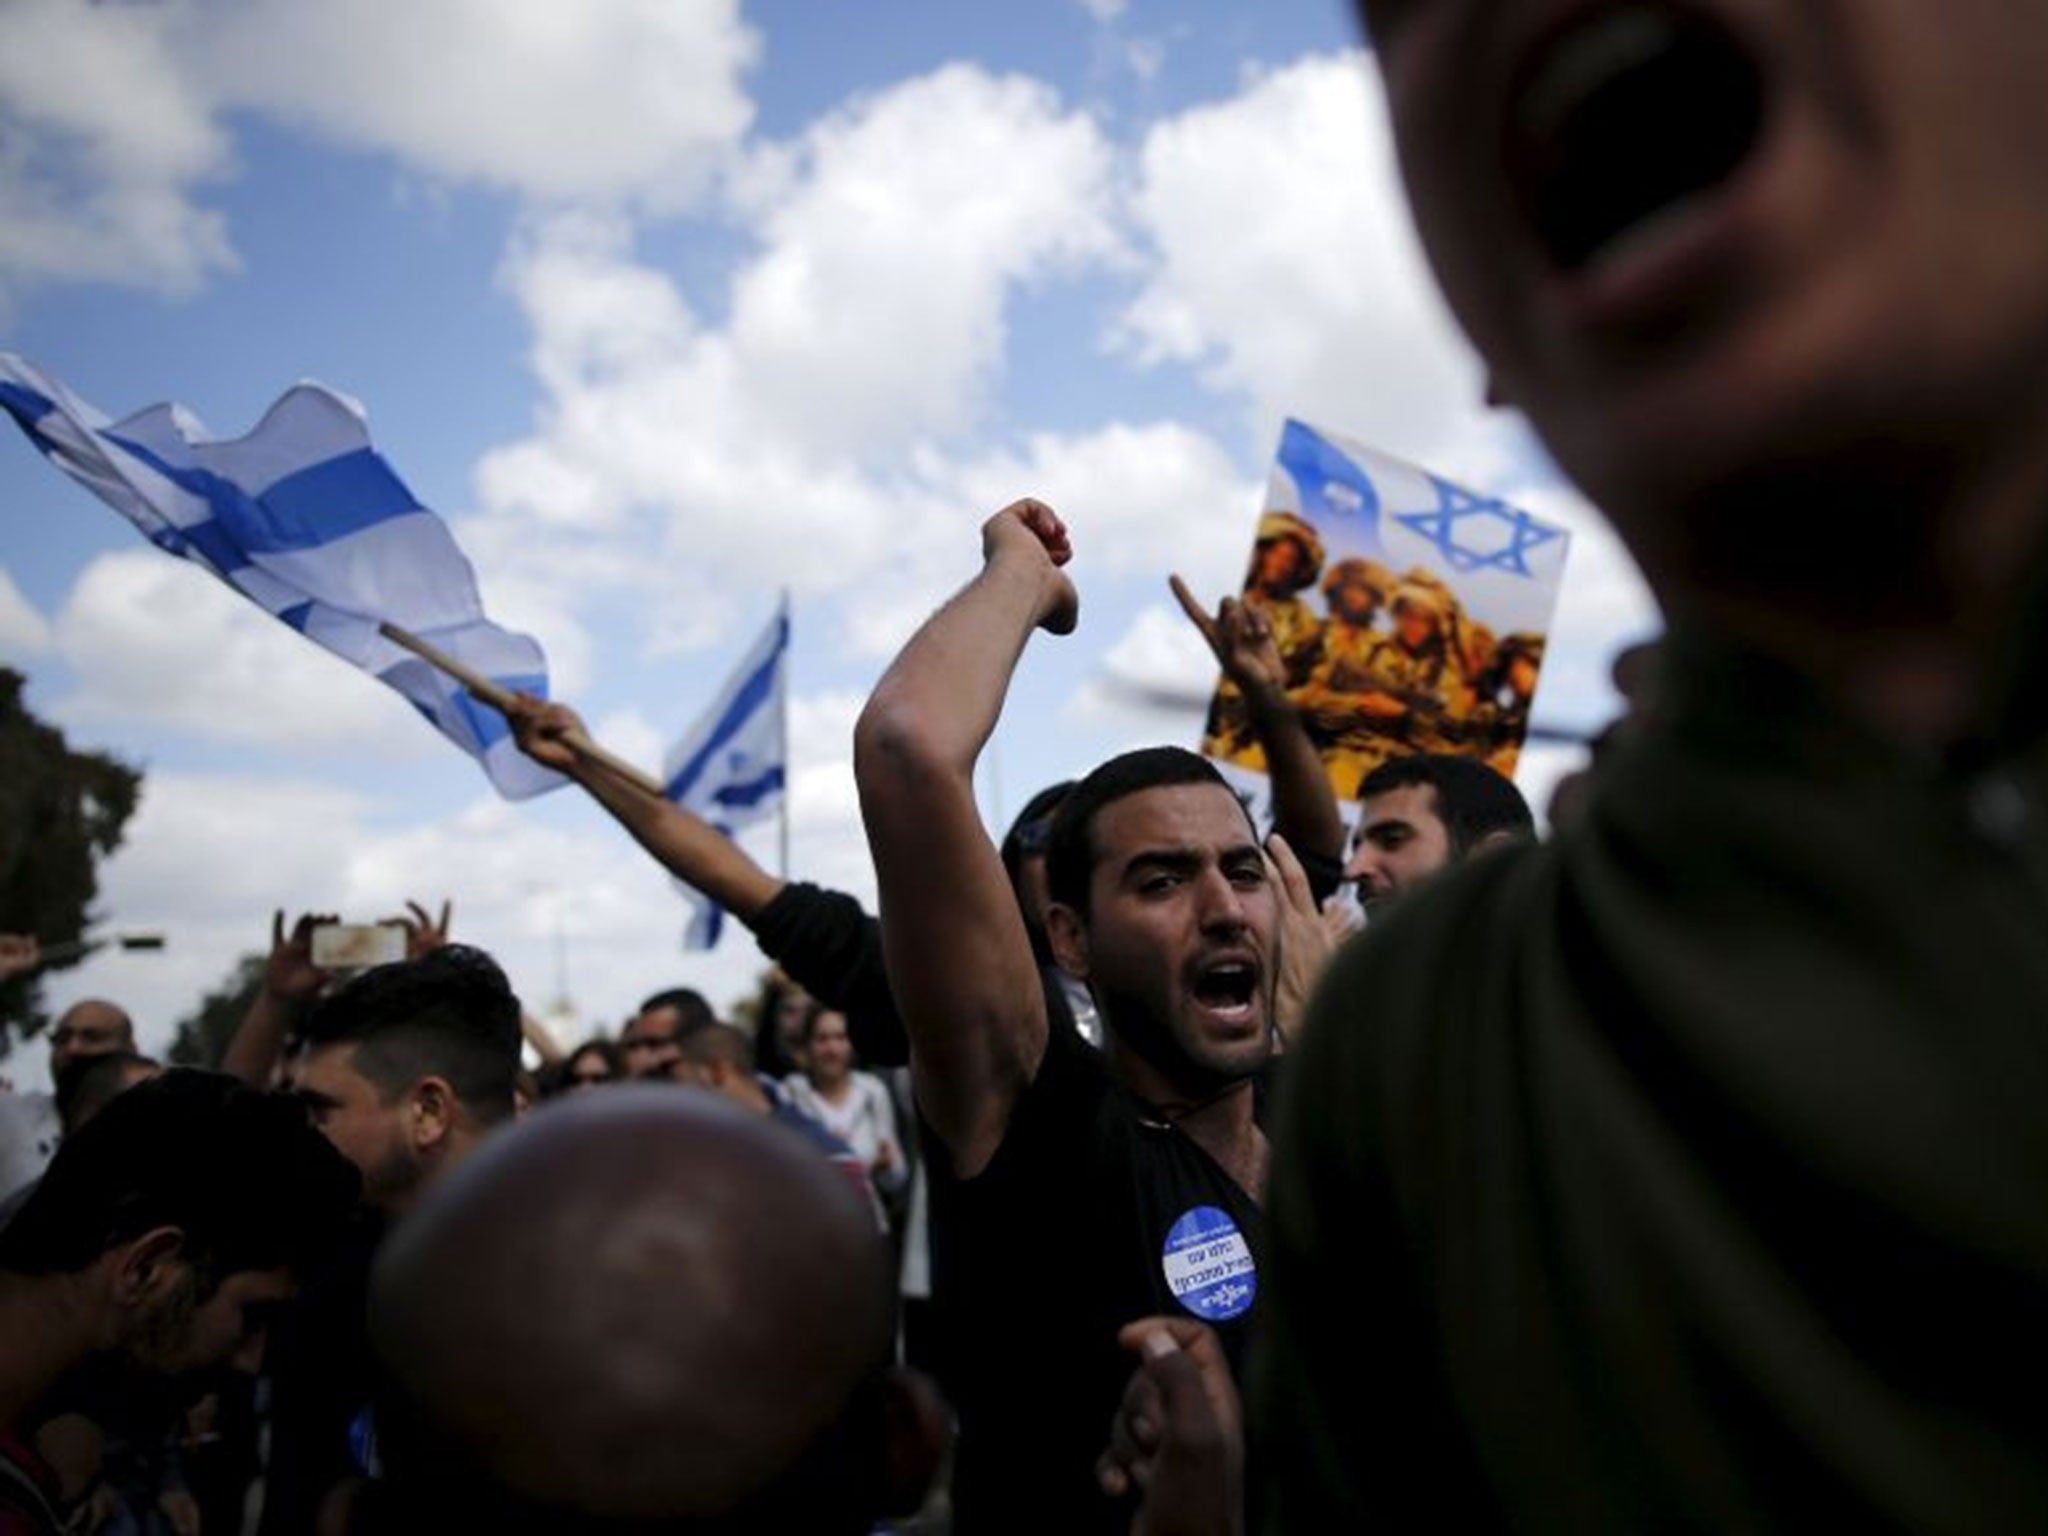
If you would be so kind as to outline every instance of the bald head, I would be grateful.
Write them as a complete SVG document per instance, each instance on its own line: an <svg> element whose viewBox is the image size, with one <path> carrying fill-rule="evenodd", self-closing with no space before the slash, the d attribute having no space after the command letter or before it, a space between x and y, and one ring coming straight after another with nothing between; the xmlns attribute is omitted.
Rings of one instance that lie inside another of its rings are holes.
<svg viewBox="0 0 2048 1536"><path fill-rule="evenodd" d="M58 1018L49 1035L49 1061L53 1080L61 1075L74 1062L88 1057L134 1051L133 1023L125 1010L110 1002L100 999L84 999L72 1005Z"/></svg>
<svg viewBox="0 0 2048 1536"><path fill-rule="evenodd" d="M849 1532L868 1529L860 1484L880 1446L878 1384L889 1350L888 1279L872 1219L829 1164L793 1134L709 1096L633 1085L549 1107L490 1141L430 1193L391 1239L376 1270L371 1309L372 1338L400 1394L387 1426L388 1459L400 1498L475 1510L479 1490L492 1489L494 1528L621 1529L650 1524L765 1530L801 1518L802 1529L837 1530L819 1512L845 1513Z"/></svg>

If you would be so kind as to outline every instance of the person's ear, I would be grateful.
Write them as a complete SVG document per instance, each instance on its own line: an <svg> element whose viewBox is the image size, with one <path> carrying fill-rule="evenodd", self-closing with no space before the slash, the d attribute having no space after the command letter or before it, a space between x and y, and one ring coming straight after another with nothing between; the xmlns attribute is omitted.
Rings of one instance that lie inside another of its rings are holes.
<svg viewBox="0 0 2048 1536"><path fill-rule="evenodd" d="M881 1513L886 1517L908 1517L922 1508L946 1460L951 1438L951 1415L939 1390L930 1378L917 1371L897 1366L885 1378L883 1409L886 1454L885 1503Z"/></svg>
<svg viewBox="0 0 2048 1536"><path fill-rule="evenodd" d="M1047 936L1055 960L1061 969L1077 979L1085 981L1089 974L1090 953L1085 926L1079 913L1071 907L1059 902L1050 902L1046 911Z"/></svg>
<svg viewBox="0 0 2048 1536"><path fill-rule="evenodd" d="M1507 829L1495 829L1481 836L1469 849L1467 857L1474 857L1495 848L1525 840L1522 835Z"/></svg>
<svg viewBox="0 0 2048 1536"><path fill-rule="evenodd" d="M184 1256L184 1233L171 1225L148 1230L115 1250L117 1257L113 1274L114 1299L123 1306L135 1306L161 1294L173 1281Z"/></svg>
<svg viewBox="0 0 2048 1536"><path fill-rule="evenodd" d="M458 1105L453 1089L444 1078L429 1076L418 1081L410 1091L407 1131L415 1150L424 1151L440 1146L453 1131Z"/></svg>

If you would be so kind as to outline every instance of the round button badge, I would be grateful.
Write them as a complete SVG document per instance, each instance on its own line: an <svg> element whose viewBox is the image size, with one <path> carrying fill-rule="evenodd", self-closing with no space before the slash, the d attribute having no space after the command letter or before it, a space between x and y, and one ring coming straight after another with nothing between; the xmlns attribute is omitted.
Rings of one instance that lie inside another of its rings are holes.
<svg viewBox="0 0 2048 1536"><path fill-rule="evenodd" d="M1162 1251L1162 1267L1167 1284L1179 1303L1195 1316L1209 1323L1234 1319L1250 1309L1257 1290L1256 1266L1243 1234L1227 1212L1215 1206L1197 1206L1184 1213L1167 1232Z"/></svg>

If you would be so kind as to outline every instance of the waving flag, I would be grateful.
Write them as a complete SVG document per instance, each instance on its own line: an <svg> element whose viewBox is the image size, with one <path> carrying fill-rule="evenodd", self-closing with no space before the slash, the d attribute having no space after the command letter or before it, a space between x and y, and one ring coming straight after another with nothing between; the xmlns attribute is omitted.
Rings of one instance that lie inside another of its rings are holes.
<svg viewBox="0 0 2048 1536"><path fill-rule="evenodd" d="M728 836L743 828L786 808L786 663L790 628L786 598L711 707L669 753L663 773L666 797ZM722 928L722 909L685 885L698 906L685 937L686 948L711 948Z"/></svg>
<svg viewBox="0 0 2048 1536"><path fill-rule="evenodd" d="M565 782L518 753L504 719L449 678L379 634L380 622L400 626L509 689L546 696L545 658L535 641L492 624L483 613L472 569L441 520L419 504L372 445L358 404L315 383L301 383L279 398L252 432L240 439L216 440L182 405L160 405L115 422L19 356L0 351L0 403L51 461L121 513L158 547L205 567L279 620L400 692L451 741L479 760L502 795L524 799Z"/></svg>

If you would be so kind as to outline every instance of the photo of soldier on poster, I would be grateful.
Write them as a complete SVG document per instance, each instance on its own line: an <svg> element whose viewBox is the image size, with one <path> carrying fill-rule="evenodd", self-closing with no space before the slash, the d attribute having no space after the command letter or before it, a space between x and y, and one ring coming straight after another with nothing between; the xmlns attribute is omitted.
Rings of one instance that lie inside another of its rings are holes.
<svg viewBox="0 0 2048 1536"><path fill-rule="evenodd" d="M1289 696L1302 713L1341 800L1355 800L1359 781L1388 758L1423 752L1473 755L1511 777L1523 746L1569 543L1566 531L1398 461L1293 420L1283 430L1243 587L1243 601L1264 615L1284 664ZM1239 769L1262 773L1265 766L1241 698L1226 678L1212 700L1201 746L1206 754Z"/></svg>

